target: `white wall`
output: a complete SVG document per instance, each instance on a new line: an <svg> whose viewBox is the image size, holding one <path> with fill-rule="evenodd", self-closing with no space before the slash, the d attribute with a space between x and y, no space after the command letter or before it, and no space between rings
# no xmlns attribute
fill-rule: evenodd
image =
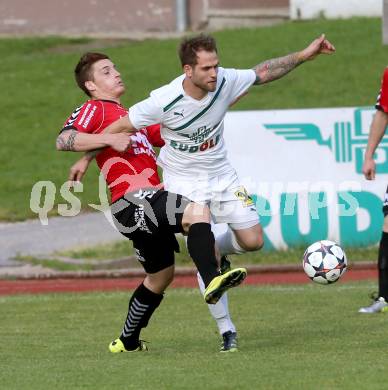
<svg viewBox="0 0 388 390"><path fill-rule="evenodd" d="M347 18L355 16L381 17L383 12L383 0L290 0L290 15L291 19L313 19L322 16L328 18Z"/></svg>

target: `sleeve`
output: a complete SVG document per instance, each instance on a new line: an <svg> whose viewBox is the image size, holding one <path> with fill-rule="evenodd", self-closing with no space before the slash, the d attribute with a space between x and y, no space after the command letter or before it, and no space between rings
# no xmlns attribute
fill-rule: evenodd
<svg viewBox="0 0 388 390"><path fill-rule="evenodd" d="M89 101L77 108L76 108L66 121L61 131L69 130L73 129L82 132L89 133L93 133L97 131L100 127L102 123L103 113L103 107L100 102L94 101Z"/></svg>
<svg viewBox="0 0 388 390"><path fill-rule="evenodd" d="M376 101L375 108L386 113L388 113L388 68L386 68L384 72L381 85L381 89Z"/></svg>
<svg viewBox="0 0 388 390"><path fill-rule="evenodd" d="M153 147L160 147L164 146L165 143L161 136L160 127L159 123L155 125L149 126L146 128L148 137L149 140Z"/></svg>
<svg viewBox="0 0 388 390"><path fill-rule="evenodd" d="M230 103L235 101L239 97L247 92L248 89L252 86L256 79L256 75L253 69L242 70L232 69L225 69L225 74L228 84L229 95L230 99Z"/></svg>
<svg viewBox="0 0 388 390"><path fill-rule="evenodd" d="M162 123L163 110L157 102L155 97L151 95L150 97L136 104L129 109L129 118L131 122L136 129L140 129L158 123Z"/></svg>

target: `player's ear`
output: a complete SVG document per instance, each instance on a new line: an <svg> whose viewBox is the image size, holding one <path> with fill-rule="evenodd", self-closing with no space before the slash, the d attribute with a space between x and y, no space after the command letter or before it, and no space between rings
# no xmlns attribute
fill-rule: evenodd
<svg viewBox="0 0 388 390"><path fill-rule="evenodd" d="M183 70L186 75L186 76L190 78L192 75L193 68L189 65L187 64L183 66Z"/></svg>
<svg viewBox="0 0 388 390"><path fill-rule="evenodd" d="M94 82L90 80L89 80L85 82L85 87L91 92L95 91L96 90L96 86Z"/></svg>

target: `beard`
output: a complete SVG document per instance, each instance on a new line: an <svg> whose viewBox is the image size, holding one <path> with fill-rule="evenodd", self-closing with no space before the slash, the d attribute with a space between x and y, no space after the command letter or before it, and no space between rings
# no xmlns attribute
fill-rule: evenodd
<svg viewBox="0 0 388 390"><path fill-rule="evenodd" d="M199 88L204 91L209 92L214 92L216 89L217 83L216 81L213 83L203 83L193 82L194 85L198 88Z"/></svg>

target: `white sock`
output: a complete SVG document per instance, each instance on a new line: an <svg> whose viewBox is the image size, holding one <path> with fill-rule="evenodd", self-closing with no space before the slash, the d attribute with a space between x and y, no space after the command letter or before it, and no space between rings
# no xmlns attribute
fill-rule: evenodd
<svg viewBox="0 0 388 390"><path fill-rule="evenodd" d="M208 305L209 310L211 314L216 321L219 331L221 335L228 331L236 332L236 329L232 321L229 313L227 293L224 293L220 299L216 304L212 305ZM200 289L203 295L205 290L205 286L203 281L199 273L197 273L197 278Z"/></svg>
<svg viewBox="0 0 388 390"><path fill-rule="evenodd" d="M241 254L246 252L238 243L234 233L233 233L232 229L228 226L226 231L224 231L221 233L215 229L213 232L215 237L216 243L220 252L222 256L229 254Z"/></svg>

